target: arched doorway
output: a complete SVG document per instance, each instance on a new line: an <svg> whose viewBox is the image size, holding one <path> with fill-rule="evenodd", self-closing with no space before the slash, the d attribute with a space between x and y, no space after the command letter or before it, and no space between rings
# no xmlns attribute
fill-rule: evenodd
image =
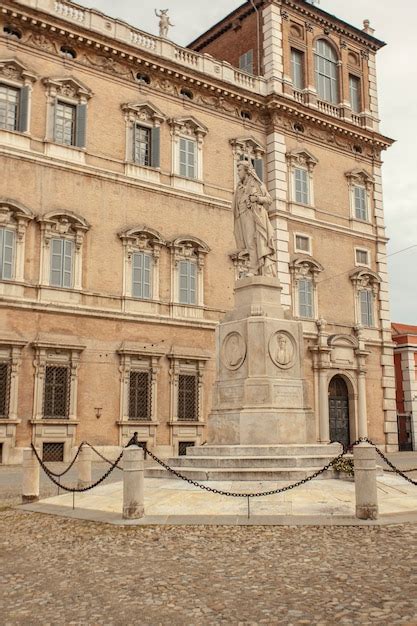
<svg viewBox="0 0 417 626"><path fill-rule="evenodd" d="M345 448L349 446L350 442L349 404L349 394L347 384L342 376L337 375L330 380L329 391L329 410L330 432L330 439L332 442L337 441L343 444Z"/></svg>

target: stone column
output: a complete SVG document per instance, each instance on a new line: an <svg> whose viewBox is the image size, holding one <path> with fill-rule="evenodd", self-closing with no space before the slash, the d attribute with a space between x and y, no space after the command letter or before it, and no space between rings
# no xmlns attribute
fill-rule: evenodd
<svg viewBox="0 0 417 626"><path fill-rule="evenodd" d="M355 483L356 513L356 517L360 519L365 519L376 520L378 517L378 504L376 475L376 454L375 447L365 442L363 442L353 447L354 461Z"/></svg>
<svg viewBox="0 0 417 626"><path fill-rule="evenodd" d="M138 519L144 517L144 453L141 447L131 446L125 449L123 456L123 519Z"/></svg>
<svg viewBox="0 0 417 626"><path fill-rule="evenodd" d="M22 486L22 502L24 503L35 502L39 500L40 488L40 466L35 454L31 448L23 448L23 463Z"/></svg>
<svg viewBox="0 0 417 626"><path fill-rule="evenodd" d="M329 409L328 390L327 371L323 369L319 369L319 413L320 417L319 422L320 443L330 443L329 416Z"/></svg>
<svg viewBox="0 0 417 626"><path fill-rule="evenodd" d="M365 438L368 436L367 419L366 389L366 371L360 371L358 375L358 438Z"/></svg>
<svg viewBox="0 0 417 626"><path fill-rule="evenodd" d="M83 445L80 451L77 461L78 483L78 488L83 488L89 486L92 482L92 450L88 445Z"/></svg>

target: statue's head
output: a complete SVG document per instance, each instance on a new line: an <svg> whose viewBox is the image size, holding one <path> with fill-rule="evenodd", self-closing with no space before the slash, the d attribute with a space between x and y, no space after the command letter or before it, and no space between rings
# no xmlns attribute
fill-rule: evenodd
<svg viewBox="0 0 417 626"><path fill-rule="evenodd" d="M166 15L168 13L169 9L161 9L161 13L164 15Z"/></svg>
<svg viewBox="0 0 417 626"><path fill-rule="evenodd" d="M251 167L251 164L247 161L243 160L238 163L237 169L239 178L242 182L245 179L249 172Z"/></svg>

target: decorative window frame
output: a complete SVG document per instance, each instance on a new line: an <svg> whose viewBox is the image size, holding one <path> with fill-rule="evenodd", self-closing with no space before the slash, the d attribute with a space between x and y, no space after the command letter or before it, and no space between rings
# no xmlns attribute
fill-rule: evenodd
<svg viewBox="0 0 417 626"><path fill-rule="evenodd" d="M204 193L203 172L203 154L204 138L208 131L207 127L205 126L192 116L185 116L183 117L171 118L168 122L171 128L172 144L172 180L175 187L198 193ZM197 150L197 175L195 179L192 179L181 176L180 171L180 138L191 139L196 140Z"/></svg>
<svg viewBox="0 0 417 626"><path fill-rule="evenodd" d="M130 310L147 311L152 312L155 308L160 299L160 278L159 265L161 249L167 245L165 241L160 234L155 230L150 228L145 225L141 225L119 233L119 236L123 244L124 251L123 260L123 297L125 301L126 308ZM132 257L135 252L146 252L152 255L152 297L149 299L140 299L133 296L132 291Z"/></svg>
<svg viewBox="0 0 417 626"><path fill-rule="evenodd" d="M359 267L370 268L371 266L371 250L368 248L361 246L355 246L354 249L354 256L355 266ZM368 261L366 264L360 263L357 260L357 252L366 252L368 256Z"/></svg>
<svg viewBox="0 0 417 626"><path fill-rule="evenodd" d="M249 271L249 254L245 249L240 251L236 251L228 255L233 264L235 272L235 281L246 276Z"/></svg>
<svg viewBox="0 0 417 626"><path fill-rule="evenodd" d="M85 117L85 124L84 135L86 135L86 123L88 107L88 101L93 95L91 90L78 80L72 77L49 77L42 80L46 90L46 99L47 105L46 126L45 149L46 155L51 157L65 159L81 163L85 163L85 139L82 145L63 145L55 141L55 114L56 104L58 100L64 103L77 107L84 107Z"/></svg>
<svg viewBox="0 0 417 626"><path fill-rule="evenodd" d="M138 431L138 440L148 442L152 448L156 446L156 434L158 423L157 419L158 413L158 374L160 367L160 361L166 352L154 345L124 342L118 350L120 358L120 409L118 425L119 429L119 439L120 445L126 445L134 432ZM151 376L151 412L150 420L135 420L129 419L129 407L130 375L131 371L142 371L149 372Z"/></svg>
<svg viewBox="0 0 417 626"><path fill-rule="evenodd" d="M294 317L308 321L313 321L318 319L318 306L317 283L318 276L324 269L321 264L310 256L305 255L295 257L290 264L290 271L292 279L292 291L293 313ZM298 284L300 279L306 279L306 278L311 280L313 287L313 316L310 318L301 317L299 313L299 295Z"/></svg>
<svg viewBox="0 0 417 626"><path fill-rule="evenodd" d="M83 247L85 234L91 227L85 219L70 211L61 211L57 210L48 213L37 218L41 231L40 277L40 285L55 290L57 289L65 292L78 291L82 290ZM50 243L52 238L66 239L74 242L73 279L73 284L71 288L50 286L51 254L51 247Z"/></svg>
<svg viewBox="0 0 417 626"><path fill-rule="evenodd" d="M341 51L337 44L328 36L326 34L320 33L313 40L313 47L312 49L313 55L311 60L314 74L314 87L317 98L317 100L325 105L336 108L340 108L344 94L343 93L343 64L341 56ZM332 49L336 56L336 60L333 61L337 68L337 97L335 102L326 100L321 97L318 90L316 63L316 56L321 56L317 51L317 43L322 40L326 42Z"/></svg>
<svg viewBox="0 0 417 626"><path fill-rule="evenodd" d="M307 209L308 213L307 217L310 216L310 212L315 205L314 192L314 178L313 173L315 168L319 161L312 153L305 149L298 149L287 152L286 157L288 172L288 178L289 182L288 191L288 201L292 212L296 213L298 212L297 207ZM308 172L309 190L309 202L308 205L296 202L295 187L295 169L303 169ZM301 210L303 216L305 211Z"/></svg>
<svg viewBox="0 0 417 626"><path fill-rule="evenodd" d="M350 279L352 282L354 290L355 316L356 324L362 325L360 301L360 292L366 290L372 292L373 296L373 320L374 324L371 328L377 328L378 326L377 322L378 318L378 298L381 281L381 279L378 274L367 268L362 267L351 272Z"/></svg>
<svg viewBox="0 0 417 626"><path fill-rule="evenodd" d="M185 317L202 317L204 304L204 271L206 255L210 252L210 248L204 242L197 238L192 236L180 236L168 244L171 252L171 285L172 289L171 296L171 301L174 316ZM179 301L179 289L180 285L179 276L179 262L183 260L190 260L195 261L197 268L197 299L196 304L181 304Z"/></svg>
<svg viewBox="0 0 417 626"><path fill-rule="evenodd" d="M0 442L3 446L3 463L16 462L13 452L16 446L16 429L21 420L19 419L18 402L19 371L22 360L22 351L27 342L19 337L10 334L0 335L0 362L7 362L9 366L8 399L8 407L7 416L0 418Z"/></svg>
<svg viewBox="0 0 417 626"><path fill-rule="evenodd" d="M15 147L30 150L31 112L33 84L40 78L24 64L14 57L8 59L0 59L0 82L10 87L20 89L20 107L24 106L24 113L19 115L19 128L14 130L0 129L2 142ZM21 102L24 97L24 103Z"/></svg>
<svg viewBox="0 0 417 626"><path fill-rule="evenodd" d="M167 117L156 107L151 103L146 101L139 103L128 103L122 104L121 108L124 114L126 126L126 136L125 175L148 180L155 182L160 182L160 128ZM147 128L157 133L158 150L157 154L151 155L152 164L147 166L135 162L133 157L134 145L134 129L137 124Z"/></svg>
<svg viewBox="0 0 417 626"><path fill-rule="evenodd" d="M78 395L78 376L81 354L86 347L77 338L58 337L47 334L40 334L32 344L35 353L34 360L35 373L33 411L31 423L32 427L32 442L37 448L42 448L43 443L64 442L64 461L68 461L71 456L71 448L75 445L76 427L79 422L77 405ZM68 418L44 419L43 409L45 374L47 365L60 365L69 367L70 373L69 413Z"/></svg>
<svg viewBox="0 0 417 626"><path fill-rule="evenodd" d="M0 283L20 283L24 282L25 257L25 248L26 234L28 223L34 219L34 215L31 210L21 204L11 200L0 198L0 227L15 231L15 238L13 266L13 276L11 280L3 279Z"/></svg>
<svg viewBox="0 0 417 626"><path fill-rule="evenodd" d="M350 213L352 222L359 224L370 224L372 221L372 199L374 190L375 180L366 170L360 168L356 168L345 173L348 182L348 186L350 206ZM366 192L367 214L367 220L362 220L356 217L355 198L354 193L357 186L365 188Z"/></svg>
<svg viewBox="0 0 417 626"><path fill-rule="evenodd" d="M264 179L265 166L264 161L266 150L256 139L250 136L241 137L232 139L229 142L232 148L234 167L234 181L236 186L238 180L237 167L240 161L246 160L251 162L259 178L262 180Z"/></svg>
<svg viewBox="0 0 417 626"><path fill-rule="evenodd" d="M170 363L170 419L169 423L171 430L171 444L173 448L173 453L178 455L178 447L179 441L188 441L193 442L199 446L202 442L202 436L205 423L204 386L204 374L207 362L211 358L208 354L195 349L177 347L173 346L167 357ZM198 420L186 421L178 421L178 401L179 379L180 374L191 375L197 376L198 392Z"/></svg>
<svg viewBox="0 0 417 626"><path fill-rule="evenodd" d="M294 238L294 252L296 253L313 256L313 251L312 238L311 236L305 233L299 232L294 232L293 236ZM302 237L308 239L308 251L304 250L301 249L297 247L297 237Z"/></svg>

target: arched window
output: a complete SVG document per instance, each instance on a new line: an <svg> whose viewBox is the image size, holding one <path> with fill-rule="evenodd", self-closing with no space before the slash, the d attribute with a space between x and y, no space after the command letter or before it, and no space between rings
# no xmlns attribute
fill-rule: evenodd
<svg viewBox="0 0 417 626"><path fill-rule="evenodd" d="M316 41L315 62L316 86L319 99L332 103L337 104L339 99L338 70L338 59L335 51L331 45L324 39L320 39Z"/></svg>

